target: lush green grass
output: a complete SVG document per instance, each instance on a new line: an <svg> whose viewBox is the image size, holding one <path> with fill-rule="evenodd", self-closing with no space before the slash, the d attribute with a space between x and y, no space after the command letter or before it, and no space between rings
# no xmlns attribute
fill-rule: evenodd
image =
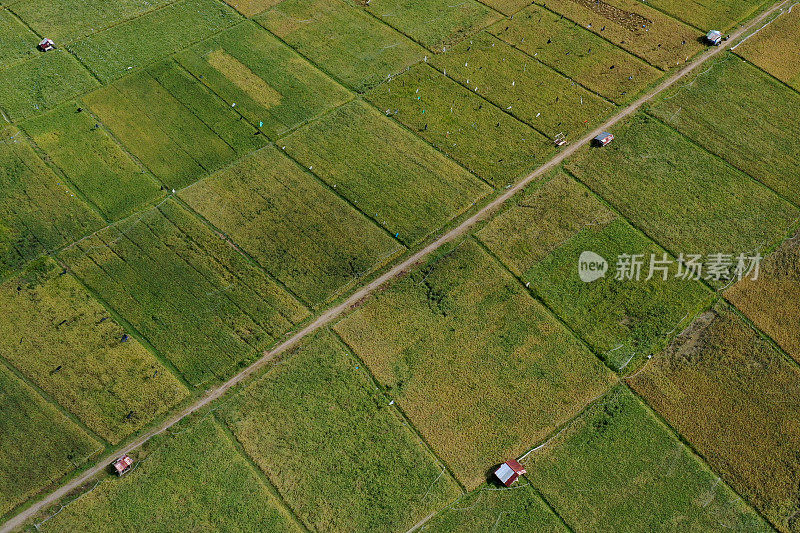
<svg viewBox="0 0 800 533"><path fill-rule="evenodd" d="M68 46L75 55L105 83L120 77L131 69L137 69L151 64L239 22L241 18L232 8L214 0L184 0L169 5L122 24L117 25L87 37Z"/></svg>
<svg viewBox="0 0 800 533"><path fill-rule="evenodd" d="M0 71L0 107L11 120L21 120L51 108L60 103L95 88L100 85L80 63L65 50L55 50L20 63L16 63Z"/></svg>
<svg viewBox="0 0 800 533"><path fill-rule="evenodd" d="M60 247L81 237L100 227L103 223L101 217L71 192L35 153L21 132L12 126L0 127L0 276L5 276L11 270L17 268L40 253Z"/></svg>
<svg viewBox="0 0 800 533"><path fill-rule="evenodd" d="M77 112L78 104L71 103L22 124L22 128L30 135L36 145L44 151L49 159L66 175L71 184L99 209L107 219L114 220L121 218L162 195L158 184L149 173L140 167L113 139L105 129L96 126L97 122L88 112Z"/></svg>
<svg viewBox="0 0 800 533"><path fill-rule="evenodd" d="M175 202L170 200L153 209L117 224L65 250L62 256L69 266L84 282L144 335L160 353L172 361L191 384L198 384L217 378L222 379L252 360L265 348L307 315L307 311L274 281L250 263L230 245Z"/></svg>
<svg viewBox="0 0 800 533"><path fill-rule="evenodd" d="M471 204L490 192L489 187L422 141L392 122L363 102L355 101L333 111L282 140L287 152L306 166L366 214L405 244L417 243L449 220L468 209Z"/></svg>
<svg viewBox="0 0 800 533"><path fill-rule="evenodd" d="M294 51L254 23L249 22L231 29L203 42L178 56L179 62L252 123L258 125L270 138L274 138L348 100L352 97L349 92L311 65Z"/></svg>
<svg viewBox="0 0 800 533"><path fill-rule="evenodd" d="M725 293L725 297L745 313L757 326L768 334L790 355L800 363L800 356L800 292L800 232L792 238L787 240L760 265L757 279L746 278L734 285Z"/></svg>
<svg viewBox="0 0 800 533"><path fill-rule="evenodd" d="M392 26L433 51L439 52L465 37L477 31L500 18L500 14L493 11L475 0L466 0L455 2L448 0L371 0L365 7L379 19Z"/></svg>
<svg viewBox="0 0 800 533"><path fill-rule="evenodd" d="M232 238L272 274L305 301L320 304L355 283L404 248L276 148L268 146L182 192L181 196L190 206Z"/></svg>
<svg viewBox="0 0 800 533"><path fill-rule="evenodd" d="M363 92L423 58L425 50L403 35L378 21L367 13L343 0L285 0L255 19L262 25L319 66L356 91Z"/></svg>
<svg viewBox="0 0 800 533"><path fill-rule="evenodd" d="M229 5L237 9L241 13L247 17L251 17L261 12L274 6L284 0L225 0Z"/></svg>
<svg viewBox="0 0 800 533"><path fill-rule="evenodd" d="M220 409L221 417L230 427L247 452L269 477L283 497L308 528L319 531L396 531L405 530L459 495L458 485L409 428L386 397L376 389L368 373L328 329L315 334L264 377L246 387Z"/></svg>
<svg viewBox="0 0 800 533"><path fill-rule="evenodd" d="M532 453L525 462L530 480L571 527L577 531L707 531L727 529L738 531L771 531L770 527L727 486L699 460L626 388L619 387L591 406L544 447Z"/></svg>
<svg viewBox="0 0 800 533"><path fill-rule="evenodd" d="M425 265L374 296L334 328L370 367L379 382L398 403L434 449L469 489L484 482L489 468L520 453L574 415L608 386L612 378L599 361L473 240L467 238L450 251L442 251Z"/></svg>
<svg viewBox="0 0 800 533"><path fill-rule="evenodd" d="M562 14L574 22L659 68L666 69L679 65L707 47L698 39L703 33L643 3L633 0L537 0L537 4L545 6L550 10ZM541 39L541 35L533 35L529 33L524 36ZM533 28L542 31L541 24ZM520 15L514 17L515 24Z"/></svg>
<svg viewBox="0 0 800 533"><path fill-rule="evenodd" d="M264 145L267 141L230 108L171 60L87 95L84 100L116 137L156 175L169 189L183 187L239 157Z"/></svg>
<svg viewBox="0 0 800 533"><path fill-rule="evenodd" d="M495 533L517 533L523 531L534 531L538 533L552 533L569 531L560 520L545 504L526 479L522 478L512 490L506 490L495 485L485 485L461 498L444 509L435 517L421 527L419 531L430 531L440 533L470 533L480 531L489 531Z"/></svg>
<svg viewBox="0 0 800 533"><path fill-rule="evenodd" d="M540 164L555 151L553 142L536 131L505 113L426 64L419 64L407 72L383 84L366 95L366 98L458 162L496 187L504 186Z"/></svg>
<svg viewBox="0 0 800 533"><path fill-rule="evenodd" d="M83 462L90 456L102 450L102 445L85 433L82 429L54 407L46 402L31 388L11 373L4 365L0 364L0 444L0 514L3 514L30 497L45 486L57 480Z"/></svg>
<svg viewBox="0 0 800 533"><path fill-rule="evenodd" d="M68 505L52 517L57 508L44 513L37 520L41 531L144 531L267 531L271 532L302 531L299 526L251 464L237 451L235 443L221 425L211 417L191 423L185 422L171 435L159 436L148 442L138 455L134 470L121 478L107 477L92 490L80 495L67 498Z"/></svg>
<svg viewBox="0 0 800 533"><path fill-rule="evenodd" d="M30 57L38 53L36 47L39 41L36 35L27 28L5 8L0 7L0 69L11 63L27 57Z"/></svg>
<svg viewBox="0 0 800 533"><path fill-rule="evenodd" d="M800 135L800 95L733 55L729 53L725 58L714 63L698 75L667 92L649 105L649 111L700 144L800 206L800 152L797 148L797 140Z"/></svg>
<svg viewBox="0 0 800 533"><path fill-rule="evenodd" d="M796 419L800 406L800 369L729 311L720 307L703 315L675 341L663 355L653 359L644 371L630 381L633 386L709 463L732 487L784 531L796 531L798 510L797 474L800 464L796 451L800 445L800 425Z"/></svg>
<svg viewBox="0 0 800 533"><path fill-rule="evenodd" d="M764 248L784 234L790 223L798 218L800 212L762 185L702 149L650 116L641 113L612 128L617 140L603 148L585 147L566 164L568 168L658 243L675 254L748 253Z"/></svg>
<svg viewBox="0 0 800 533"><path fill-rule="evenodd" d="M736 53L757 65L784 82L800 91L800 9L795 9L782 13L769 24L736 48Z"/></svg>
<svg viewBox="0 0 800 533"><path fill-rule="evenodd" d="M763 0L697 0L693 2L686 2L682 0L648 0L648 4L700 29L704 33L712 29L723 31L732 27L737 23L751 16L762 6L767 3Z"/></svg>
<svg viewBox="0 0 800 533"><path fill-rule="evenodd" d="M96 33L110 26L115 25L166 4L172 0L122 0L111 2L100 0L70 0L55 2L49 2L45 0L11 0L12 10L40 35L53 39L57 45L63 45L90 34ZM108 46L109 51L115 46Z"/></svg>
<svg viewBox="0 0 800 533"><path fill-rule="evenodd" d="M113 444L140 428L187 396L186 390L174 376L109 316L108 312L71 276L67 275L53 260L43 258L32 263L20 277L11 279L0 286L0 304L6 311L0 324L0 351L3 357L69 411L76 415L93 431Z"/></svg>
<svg viewBox="0 0 800 533"><path fill-rule="evenodd" d="M561 17L536 5L532 5L508 20L501 21L487 29L490 33L531 56L527 58L528 64L539 60L588 88L616 102L626 102L632 99L661 75L658 70L566 18ZM573 101L572 108L578 107ZM568 0L568 4L577 5Z"/></svg>
<svg viewBox="0 0 800 533"><path fill-rule="evenodd" d="M529 284L532 290L616 370L632 371L649 355L661 350L682 321L708 305L712 295L698 283L674 278L675 264L669 266L669 280L664 280L658 272L647 282L651 256L661 260L664 252L601 204L585 189L559 171L553 180L520 196L515 205L502 213L481 230L478 235L494 253ZM585 249L599 254L610 263L605 277L586 284L578 277L578 259ZM617 256L623 254L642 254L643 266L640 280L615 280Z"/></svg>
<svg viewBox="0 0 800 533"><path fill-rule="evenodd" d="M433 64L451 77L551 138L563 131L573 139L588 131L593 125L609 115L614 110L614 105L604 100L552 69L487 33L482 33L433 58Z"/></svg>

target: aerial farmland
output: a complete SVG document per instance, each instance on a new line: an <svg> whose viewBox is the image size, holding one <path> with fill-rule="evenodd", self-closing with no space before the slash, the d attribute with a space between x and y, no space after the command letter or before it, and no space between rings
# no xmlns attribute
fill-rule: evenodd
<svg viewBox="0 0 800 533"><path fill-rule="evenodd" d="M797 0L1 0L0 5L0 532L137 531L504 532L716 531L800 533L800 4Z"/></svg>

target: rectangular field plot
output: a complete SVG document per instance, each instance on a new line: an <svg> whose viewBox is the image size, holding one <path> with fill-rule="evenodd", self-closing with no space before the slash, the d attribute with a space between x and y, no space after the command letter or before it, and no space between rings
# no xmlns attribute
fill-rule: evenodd
<svg viewBox="0 0 800 533"><path fill-rule="evenodd" d="M792 87L800 91L800 9L795 8L782 13L769 24L735 48L735 52L739 55L758 66Z"/></svg>
<svg viewBox="0 0 800 533"><path fill-rule="evenodd" d="M237 368L251 361L265 348L307 315L307 311L274 281L250 263L235 248L171 199L143 214L132 217L68 248L61 255L72 271L134 327L194 385L230 375Z"/></svg>
<svg viewBox="0 0 800 533"><path fill-rule="evenodd" d="M70 45L69 49L105 83L115 79L132 69L138 69L151 64L239 22L242 17L223 3L212 0L183 0L146 14L140 17L92 35Z"/></svg>
<svg viewBox="0 0 800 533"><path fill-rule="evenodd" d="M282 140L289 154L311 170L348 200L405 244L417 243L451 219L465 211L476 201L490 192L491 188L419 139L398 126L363 102L355 101L333 111Z"/></svg>
<svg viewBox="0 0 800 533"><path fill-rule="evenodd" d="M555 152L553 142L523 123L515 119L426 64L418 64L407 72L381 85L366 95L367 99L464 166L496 187L504 186L529 171Z"/></svg>
<svg viewBox="0 0 800 533"><path fill-rule="evenodd" d="M229 236L274 276L305 301L317 305L336 295L404 248L397 242L276 148L268 146L182 192L181 197L195 210Z"/></svg>
<svg viewBox="0 0 800 533"><path fill-rule="evenodd" d="M165 184L167 189L184 187L238 157L263 146L267 141L228 106L171 60L87 95L84 100L115 136Z"/></svg>
<svg viewBox="0 0 800 533"><path fill-rule="evenodd" d="M383 394L375 386L367 371L328 329L315 334L264 377L249 385L223 406L219 412L245 450L266 474L306 527L315 531L404 531L420 520L458 497L461 493L454 480L430 453Z"/></svg>
<svg viewBox="0 0 800 533"><path fill-rule="evenodd" d="M213 417L181 424L172 435L157 436L139 451L132 471L121 478L107 478L90 491L68 499L69 503L59 511L59 507L44 511L35 520L38 531L212 531L229 530L233 523L238 531L298 532L303 531L247 459L241 454L225 429Z"/></svg>
<svg viewBox="0 0 800 533"><path fill-rule="evenodd" d="M29 60L14 64L0 71L0 107L11 120L21 120L51 108L60 103L96 88L100 85L84 67L72 56L64 50L55 50Z"/></svg>
<svg viewBox="0 0 800 533"><path fill-rule="evenodd" d="M631 100L661 75L657 69L569 20L535 5L532 5L515 15L513 19L501 21L486 30L509 44L528 54L526 65L534 64L537 59L595 92L615 102L626 102ZM574 101L571 106L578 108Z"/></svg>
<svg viewBox="0 0 800 533"><path fill-rule="evenodd" d="M704 33L712 29L723 31L733 27L739 22L753 15L765 4L764 0L698 0L691 2L686 2L682 0L648 0L647 3L657 9L698 28Z"/></svg>
<svg viewBox="0 0 800 533"><path fill-rule="evenodd" d="M427 51L400 33L381 23L367 13L343 0L285 0L256 19L262 25L326 71L356 91L363 92L423 58Z"/></svg>
<svg viewBox="0 0 800 533"><path fill-rule="evenodd" d="M674 278L675 264L668 265L668 281L658 271L651 280L646 280L651 256L661 261L664 252L601 204L586 189L561 174L553 180L521 197L516 205L502 213L479 232L479 236L501 260L508 261L535 293L617 371L631 372L649 355L665 347L670 335L685 319L706 307L712 295L697 282ZM584 250L593 251L609 261L609 269L605 276L590 283L583 282L578 275L578 260ZM615 264L619 254L640 254L644 264L640 280L616 279Z"/></svg>
<svg viewBox="0 0 800 533"><path fill-rule="evenodd" d="M640 113L613 128L616 140L605 148L585 147L566 164L567 168L659 244L675 254L746 253L765 248L779 238L800 214L796 208L759 183L702 149L650 116Z"/></svg>
<svg viewBox="0 0 800 533"><path fill-rule="evenodd" d="M668 69L684 62L706 48L705 44L699 40L703 33L637 0L537 0L537 3L563 15L581 26L661 69ZM541 39L542 35L536 35L535 31L543 29L540 22L524 35L529 38ZM518 24L517 20L521 13L514 17L514 24Z"/></svg>
<svg viewBox="0 0 800 533"><path fill-rule="evenodd" d="M619 387L591 406L544 447L531 453L524 462L528 472L527 476L569 525L576 531L637 531L646 532L660 530L700 531L722 530L767 532L773 529L768 525L694 455L632 394L625 387Z"/></svg>
<svg viewBox="0 0 800 533"><path fill-rule="evenodd" d="M706 148L800 206L800 152L797 139L800 135L800 95L730 53L726 58L711 65L710 70L684 82L648 104L650 112Z"/></svg>
<svg viewBox="0 0 800 533"><path fill-rule="evenodd" d="M20 132L12 126L0 127L0 277L41 253L52 250L78 239L103 225L102 218L84 202L75 196L37 155Z"/></svg>
<svg viewBox="0 0 800 533"><path fill-rule="evenodd" d="M435 450L468 488L476 488L485 480L488 469L507 458L518 455L563 423L608 387L612 377L602 364L474 241L469 238L375 296L334 327L366 364Z"/></svg>
<svg viewBox="0 0 800 533"><path fill-rule="evenodd" d="M64 45L90 34L98 32L168 3L173 0L120 0L112 2L101 0L67 0L56 2L49 2L45 0L11 0L12 10L39 35L53 39L57 45Z"/></svg>
<svg viewBox="0 0 800 533"><path fill-rule="evenodd" d="M87 112L78 112L78 104L71 103L22 124L23 129L30 135L36 145L45 152L50 161L60 169L76 189L99 209L107 219L114 220L124 217L143 205L163 195L158 184L152 176L142 168L117 144L106 130L97 126L96 119Z"/></svg>
<svg viewBox="0 0 800 533"><path fill-rule="evenodd" d="M108 312L71 276L67 275L53 260L44 258L30 264L25 273L0 285L0 307L6 310L0 325L0 350L2 357L72 413L76 415L93 431L110 442L115 443L140 428L187 396L186 388L140 344L109 316Z"/></svg>
<svg viewBox="0 0 800 533"><path fill-rule="evenodd" d="M440 52L459 40L501 18L500 14L474 0L455 2L448 0L372 0L365 7L379 19L399 30L424 46L436 52Z"/></svg>
<svg viewBox="0 0 800 533"><path fill-rule="evenodd" d="M800 296L800 232L792 238L788 239L762 262L758 278L754 281L749 277L738 282L725 292L726 298L742 311L762 330L768 334L793 358L800 362Z"/></svg>
<svg viewBox="0 0 800 533"><path fill-rule="evenodd" d="M592 125L611 114L615 106L543 64L487 33L481 33L432 59L433 65L474 92L483 96L519 119L551 138L562 132L575 137L589 130Z"/></svg>
<svg viewBox="0 0 800 533"><path fill-rule="evenodd" d="M37 51L36 47L40 39L6 9L0 6L0 69L18 60L35 55Z"/></svg>
<svg viewBox="0 0 800 533"><path fill-rule="evenodd" d="M233 7L248 18L258 14L274 6L284 0L225 0L227 4Z"/></svg>
<svg viewBox="0 0 800 533"><path fill-rule="evenodd" d="M178 55L178 61L225 101L251 122L258 125L270 138L274 138L297 126L350 99L351 94L313 66L291 49L255 23L247 22L220 34Z"/></svg>
<svg viewBox="0 0 800 533"><path fill-rule="evenodd" d="M800 427L797 423L797 413L800 408L800 370L734 314L723 308L703 314L661 355L654 358L642 372L630 380L631 386L684 437L725 481L783 531L795 530L800 506L798 500L797 473L800 463L796 452L800 446Z"/></svg>
<svg viewBox="0 0 800 533"><path fill-rule="evenodd" d="M433 518L422 526L419 531L442 533L466 533L476 531L486 531L494 533L515 533L525 531L541 533L565 533L569 530L541 499L527 480L523 478L519 480L512 490L506 490L487 484L464 496L441 511Z"/></svg>
<svg viewBox="0 0 800 533"><path fill-rule="evenodd" d="M0 434L2 438L0 445L0 514L4 514L49 484L71 471L91 456L102 451L103 446L92 438L66 416L44 400L31 388L0 364Z"/></svg>

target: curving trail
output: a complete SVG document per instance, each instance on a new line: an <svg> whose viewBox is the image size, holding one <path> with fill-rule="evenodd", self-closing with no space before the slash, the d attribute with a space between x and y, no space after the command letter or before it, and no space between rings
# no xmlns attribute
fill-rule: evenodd
<svg viewBox="0 0 800 533"><path fill-rule="evenodd" d="M640 107L714 57L721 53L740 37L760 24L768 17L786 5L791 0L782 0L731 34L729 39L717 47L711 47L664 80L657 86L618 112L600 126L572 143L544 164L515 184L463 222L440 236L430 243L355 292L341 303L326 310L310 323L270 350L266 351L259 359L215 389L210 390L194 403L175 413L157 427L150 430L129 444L102 458L93 466L7 521L0 529L0 533L7 533L19 527L44 508L53 504L103 471L114 459L139 447L152 438L218 398L230 389L270 362L274 357L290 349L306 336L336 319L348 309L358 304L385 283L403 274L445 244L465 234L478 222L488 217L514 195L523 189L535 179L557 166L596 135L636 112ZM430 517L411 528L414 530L423 525Z"/></svg>

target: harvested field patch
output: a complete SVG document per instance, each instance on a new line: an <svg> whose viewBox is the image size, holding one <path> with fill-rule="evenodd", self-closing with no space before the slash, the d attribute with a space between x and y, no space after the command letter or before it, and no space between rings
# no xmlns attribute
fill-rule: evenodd
<svg viewBox="0 0 800 533"><path fill-rule="evenodd" d="M788 12L782 13L769 24L736 48L736 53L751 62L760 67L785 83L800 91L800 8L794 6L794 10L790 8Z"/></svg>
<svg viewBox="0 0 800 533"><path fill-rule="evenodd" d="M613 378L600 362L473 240L467 239L376 295L334 327L344 340L367 364L390 396L394 398L434 449L468 488L476 488L485 480L488 469L507 458L521 454L529 445L543 438L606 389Z"/></svg>
<svg viewBox="0 0 800 533"><path fill-rule="evenodd" d="M214 0L184 0L169 5L122 24L117 25L71 44L68 48L106 84L133 69L139 69L175 53L191 44L209 37L242 20L237 13L226 5Z"/></svg>
<svg viewBox="0 0 800 533"><path fill-rule="evenodd" d="M154 437L138 454L134 469L122 478L106 477L95 487L70 503L53 517L54 509L40 518L47 519L36 528L43 531L81 531L92 530L118 532L133 531L241 531L298 532L300 528L248 461L237 450L229 435L213 417L184 423L173 434Z"/></svg>
<svg viewBox="0 0 800 533"><path fill-rule="evenodd" d="M329 330L322 330L311 337L260 380L250 384L221 408L220 415L247 452L266 474L306 527L318 531L405 531L422 518L456 498L460 492L454 480L427 449L383 394L377 390L368 372Z"/></svg>
<svg viewBox="0 0 800 533"><path fill-rule="evenodd" d="M738 282L725 292L725 296L761 329L773 338L787 353L800 362L800 283L800 232L792 238L787 240L762 262L758 278L754 280L747 278Z"/></svg>
<svg viewBox="0 0 800 533"><path fill-rule="evenodd" d="M586 29L537 5L532 5L515 15L513 19L498 22L487 30L498 38L531 56L527 58L530 64L537 60L553 68L595 92L615 102L628 102L662 75L659 71L642 60L622 50Z"/></svg>
<svg viewBox="0 0 800 533"><path fill-rule="evenodd" d="M464 496L441 511L432 519L423 525L419 531L434 531L438 533L466 533L478 531L490 531L494 533L516 533L522 531L535 531L539 533L552 533L569 531L560 520L541 499L527 480L523 478L519 480L512 490L508 490L487 484Z"/></svg>
<svg viewBox="0 0 800 533"><path fill-rule="evenodd" d="M43 258L30 264L23 274L0 285L0 306L6 310L0 323L0 350L2 357L69 411L77 416L93 431L110 442L115 443L142 427L186 397L186 389L156 358L126 332L82 286L49 258Z"/></svg>
<svg viewBox="0 0 800 533"><path fill-rule="evenodd" d="M399 30L432 51L439 52L460 40L501 18L500 14L474 0L466 0L455 2L448 0L372 0L365 7L379 19Z"/></svg>
<svg viewBox="0 0 800 533"><path fill-rule="evenodd" d="M247 22L213 37L178 55L178 61L225 101L252 123L258 125L269 137L274 139L289 130L352 98L350 93L310 64L298 54L255 23Z"/></svg>
<svg viewBox="0 0 800 533"><path fill-rule="evenodd" d="M800 95L733 55L729 54L692 79L668 91L647 105L650 112L703 146L800 206L800 151L797 147L797 140L800 135Z"/></svg>
<svg viewBox="0 0 800 533"><path fill-rule="evenodd" d="M256 19L262 25L286 42L300 53L356 91L364 92L423 58L427 51L400 33L381 23L364 11L342 0L285 0Z"/></svg>
<svg viewBox="0 0 800 533"><path fill-rule="evenodd" d="M489 193L490 188L471 174L363 102L354 101L335 110L283 139L287 152L307 167L357 207L405 244L417 243L451 219L467 210L474 202Z"/></svg>
<svg viewBox="0 0 800 533"><path fill-rule="evenodd" d="M65 474L71 471L91 456L101 451L103 447L66 416L44 400L30 387L11 373L4 365L0 364L0 434L3 438L0 450L0 514L4 514L30 497L45 486L56 481Z"/></svg>
<svg viewBox="0 0 800 533"><path fill-rule="evenodd" d="M259 353L307 315L307 310L275 282L252 264L232 246L171 199L154 208L106 229L65 250L60 256L76 275L134 327L194 385L218 378L223 379L254 359Z"/></svg>
<svg viewBox="0 0 800 533"><path fill-rule="evenodd" d="M504 186L530 171L555 152L553 142L525 124L515 119L426 64L419 64L407 72L380 86L366 95L367 99L451 157L465 167L496 187Z"/></svg>
<svg viewBox="0 0 800 533"><path fill-rule="evenodd" d="M644 3L633 0L537 0L537 3L563 15L581 26L661 69L668 69L684 62L706 48L698 39L703 34L696 29L668 16ZM521 14L514 17L515 24ZM542 38L534 33L531 37Z"/></svg>
<svg viewBox="0 0 800 533"><path fill-rule="evenodd" d="M57 2L49 2L45 0L11 0L9 3L15 13L40 35L53 39L57 45L63 45L140 15L169 3L172 0L121 0L110 2L102 0L65 0Z"/></svg>
<svg viewBox="0 0 800 533"><path fill-rule="evenodd" d="M573 138L587 131L596 123L611 114L615 106L601 98L540 62L487 33L481 33L442 54L434 56L432 63L449 76L551 138L562 132Z"/></svg>
<svg viewBox="0 0 800 533"><path fill-rule="evenodd" d="M800 370L730 311L720 307L703 315L684 331L662 355L655 357L643 371L630 380L631 385L700 453L723 479L783 531L796 531L800 502L797 475L800 464L797 451L800 447L800 426L797 421L797 413L800 408Z"/></svg>
<svg viewBox="0 0 800 533"><path fill-rule="evenodd" d="M647 0L648 4L681 20L698 28L704 33L712 29L723 31L731 28L740 22L752 16L765 4L764 0L698 0L691 2L687 2L680 0Z"/></svg>
<svg viewBox="0 0 800 533"><path fill-rule="evenodd" d="M87 95L84 100L116 137L164 183L167 189L184 187L229 162L264 145L267 141L222 101L172 61L168 61Z"/></svg>
<svg viewBox="0 0 800 533"><path fill-rule="evenodd" d="M0 127L0 278L41 253L55 249L79 238L102 226L103 222L100 216L70 191L67 187L37 155L19 130L11 126Z"/></svg>
<svg viewBox="0 0 800 533"><path fill-rule="evenodd" d="M33 56L37 53L36 47L39 41L36 35L27 28L5 8L0 7L0 69L16 61Z"/></svg>
<svg viewBox="0 0 800 533"><path fill-rule="evenodd" d="M616 140L605 148L584 147L566 165L568 169L658 243L675 254L750 253L764 249L779 238L800 214L796 208L759 183L695 145L660 122L641 112L612 128Z"/></svg>
<svg viewBox="0 0 800 533"><path fill-rule="evenodd" d="M736 531L771 531L771 527L696 457L632 394L625 387L618 387L582 413L544 447L530 454L525 462L530 480L571 527L579 531L605 530L616 531L642 531L671 530L692 531L729 529Z"/></svg>
<svg viewBox="0 0 800 533"><path fill-rule="evenodd" d="M113 139L105 129L96 126L96 119L87 112L77 112L80 107L75 103L71 103L22 124L22 128L30 135L34 142L67 177L72 185L101 210L106 219L113 220L121 218L164 194L159 189L159 185L151 175L137 164Z"/></svg>
<svg viewBox="0 0 800 533"><path fill-rule="evenodd" d="M0 106L11 120L21 120L51 108L62 102L94 89L100 85L81 64L65 50L55 50L29 60L14 64L0 71Z"/></svg>
<svg viewBox="0 0 800 533"><path fill-rule="evenodd" d="M268 146L182 192L181 198L208 220L232 238L274 276L306 301L319 305L334 296L402 250L402 246L282 153L276 147Z"/></svg>

